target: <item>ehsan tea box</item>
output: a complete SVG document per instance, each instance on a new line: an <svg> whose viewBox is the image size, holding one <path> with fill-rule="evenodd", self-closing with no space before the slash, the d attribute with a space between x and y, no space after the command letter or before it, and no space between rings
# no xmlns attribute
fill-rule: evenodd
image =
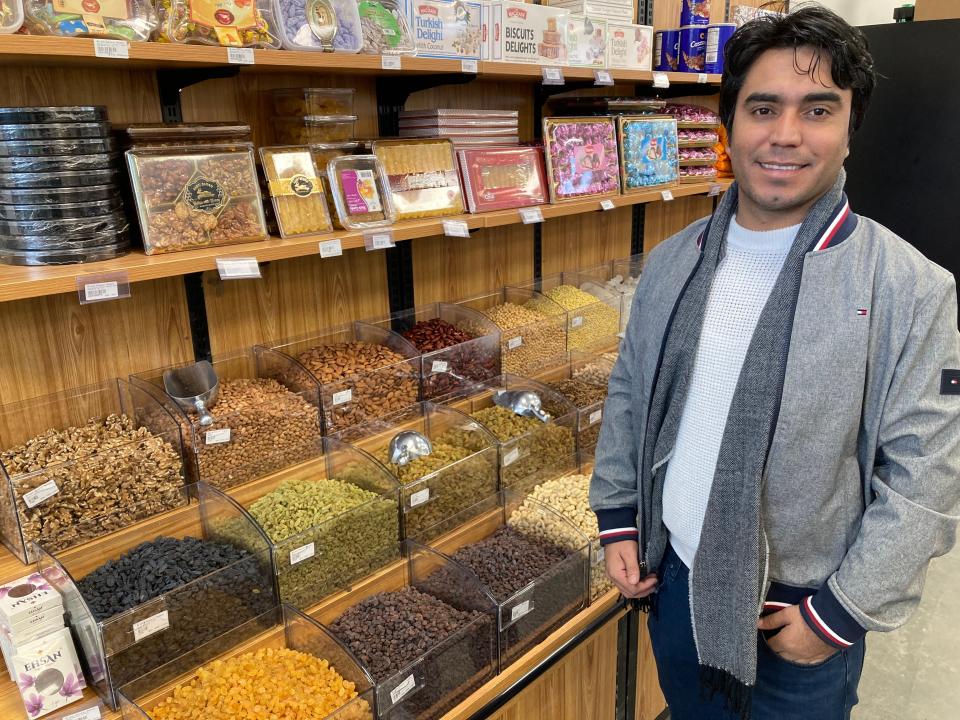
<svg viewBox="0 0 960 720"><path fill-rule="evenodd" d="M610 22L607 30L608 64L609 68L648 71L652 68L653 26L614 23Z"/></svg>
<svg viewBox="0 0 960 720"><path fill-rule="evenodd" d="M485 59L500 61L553 66L567 65L567 50L565 36L565 24L569 13L561 9L506 0L489 3L487 29L489 52Z"/></svg>

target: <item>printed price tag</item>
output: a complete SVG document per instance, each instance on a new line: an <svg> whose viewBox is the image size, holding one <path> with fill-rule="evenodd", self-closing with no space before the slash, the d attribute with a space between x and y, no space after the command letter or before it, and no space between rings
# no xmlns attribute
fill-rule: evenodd
<svg viewBox="0 0 960 720"><path fill-rule="evenodd" d="M319 244L319 251L321 258L327 258L341 256L343 252L341 240L338 238L321 242Z"/></svg>
<svg viewBox="0 0 960 720"><path fill-rule="evenodd" d="M383 55L381 58L381 68L385 70L401 70L401 57L398 55Z"/></svg>
<svg viewBox="0 0 960 720"><path fill-rule="evenodd" d="M707 84L708 82L708 75L705 73L699 73L697 77L697 83L700 84Z"/></svg>
<svg viewBox="0 0 960 720"><path fill-rule="evenodd" d="M315 554L315 543L312 542L295 549L290 552L290 565L292 566L297 564L314 556Z"/></svg>
<svg viewBox="0 0 960 720"><path fill-rule="evenodd" d="M130 285L127 273L123 272L112 272L99 274L82 276L77 278L76 282L78 291L80 305L122 298L130 297Z"/></svg>
<svg viewBox="0 0 960 720"><path fill-rule="evenodd" d="M338 392L334 393L332 397L332 404L336 406L352 401L352 389L348 389Z"/></svg>
<svg viewBox="0 0 960 720"><path fill-rule="evenodd" d="M571 327L578 328L582 326L584 320L583 316L576 316L571 319Z"/></svg>
<svg viewBox="0 0 960 720"><path fill-rule="evenodd" d="M544 220L541 209L538 207L520 208L520 214L523 224L529 224L540 223Z"/></svg>
<svg viewBox="0 0 960 720"><path fill-rule="evenodd" d="M669 78L665 72L653 72L653 86L659 88L670 88L670 83Z"/></svg>
<svg viewBox="0 0 960 720"><path fill-rule="evenodd" d="M506 467L516 462L519 458L520 452L518 448L514 448L504 455L503 460L503 466Z"/></svg>
<svg viewBox="0 0 960 720"><path fill-rule="evenodd" d="M511 622L515 622L519 619L530 613L533 608L531 601L527 600L515 606L511 610Z"/></svg>
<svg viewBox="0 0 960 720"><path fill-rule="evenodd" d="M22 495L23 499L28 508L32 508L60 492L55 480L49 480L30 491Z"/></svg>
<svg viewBox="0 0 960 720"><path fill-rule="evenodd" d="M227 47L227 59L229 64L234 64L253 65L255 62L254 52L252 48L243 48Z"/></svg>
<svg viewBox="0 0 960 720"><path fill-rule="evenodd" d="M379 250L391 248L395 247L393 236L391 231L383 231L364 234L364 240L367 251Z"/></svg>
<svg viewBox="0 0 960 720"><path fill-rule="evenodd" d="M444 235L452 237L469 238L470 236L469 228L466 221L458 220L445 220L443 223Z"/></svg>
<svg viewBox="0 0 960 720"><path fill-rule="evenodd" d="M610 73L608 70L595 70L594 74L595 78L594 85L599 86L611 86L615 84Z"/></svg>
<svg viewBox="0 0 960 720"><path fill-rule="evenodd" d="M507 344L508 350L513 350L521 346L523 342L522 337L518 336L508 340Z"/></svg>
<svg viewBox="0 0 960 720"><path fill-rule="evenodd" d="M133 624L134 643L137 643L146 638L168 628L169 628L169 616L168 611L164 610L142 621Z"/></svg>
<svg viewBox="0 0 960 720"><path fill-rule="evenodd" d="M597 410L592 412L589 416L589 424L592 425L598 423L602 418L602 410Z"/></svg>
<svg viewBox="0 0 960 720"><path fill-rule="evenodd" d="M444 373L448 371L449 365L447 361L432 361L432 373Z"/></svg>
<svg viewBox="0 0 960 720"><path fill-rule="evenodd" d="M430 489L427 488L411 494L409 501L410 507L414 508L427 502L430 498Z"/></svg>
<svg viewBox="0 0 960 720"><path fill-rule="evenodd" d="M84 288L85 299L90 302L112 299L119 297L118 283L114 281L107 282L95 283L87 284Z"/></svg>
<svg viewBox="0 0 960 720"><path fill-rule="evenodd" d="M248 257L243 258L217 258L216 263L221 280L236 279L256 279L261 277L259 265L256 258Z"/></svg>
<svg viewBox="0 0 960 720"><path fill-rule="evenodd" d="M122 40L116 40L96 38L94 41L95 56L100 58L125 59L129 59L129 42Z"/></svg>
<svg viewBox="0 0 960 720"><path fill-rule="evenodd" d="M670 201L675 200L671 190L667 189L661 191L661 196L664 201Z"/></svg>
<svg viewBox="0 0 960 720"><path fill-rule="evenodd" d="M389 693L392 703L396 704L412 691L416 686L416 682L414 676L411 674Z"/></svg>
<svg viewBox="0 0 960 720"><path fill-rule="evenodd" d="M219 444L229 442L231 438L231 428L224 428L222 429L210 430L205 432L205 443L208 445Z"/></svg>
<svg viewBox="0 0 960 720"><path fill-rule="evenodd" d="M558 67L542 67L542 76L544 85L564 85L565 83L564 75L562 69Z"/></svg>
<svg viewBox="0 0 960 720"><path fill-rule="evenodd" d="M91 707L62 717L62 720L101 720L102 715L99 707Z"/></svg>
<svg viewBox="0 0 960 720"><path fill-rule="evenodd" d="M605 211L614 209L615 207L613 200L608 198L608 199L601 200L600 205L601 209Z"/></svg>
<svg viewBox="0 0 960 720"><path fill-rule="evenodd" d="M708 197L714 197L719 195L722 189L720 184L716 183L712 183L707 194Z"/></svg>
<svg viewBox="0 0 960 720"><path fill-rule="evenodd" d="M478 73L478 64L477 60L473 59L465 59L461 61L461 72L466 73Z"/></svg>

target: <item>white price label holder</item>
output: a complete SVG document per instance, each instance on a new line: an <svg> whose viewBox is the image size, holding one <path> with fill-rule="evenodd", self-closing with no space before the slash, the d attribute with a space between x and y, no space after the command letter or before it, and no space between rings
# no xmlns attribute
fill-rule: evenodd
<svg viewBox="0 0 960 720"><path fill-rule="evenodd" d="M552 67L544 66L542 69L542 85L561 86L565 84L565 80L562 68L558 67Z"/></svg>
<svg viewBox="0 0 960 720"><path fill-rule="evenodd" d="M227 50L227 60L229 64L251 65L255 64L255 58L253 48L239 48L229 47Z"/></svg>
<svg viewBox="0 0 960 720"><path fill-rule="evenodd" d="M343 252L341 240L338 238L319 242L319 253L322 258L328 258L341 256Z"/></svg>
<svg viewBox="0 0 960 720"><path fill-rule="evenodd" d="M352 389L348 389L334 393L333 393L331 401L332 405L336 406L344 404L352 400Z"/></svg>
<svg viewBox="0 0 960 720"><path fill-rule="evenodd" d="M381 68L384 70L401 70L402 66L401 61L401 56L397 55L381 55Z"/></svg>
<svg viewBox="0 0 960 720"><path fill-rule="evenodd" d="M584 322L584 316L576 316L571 319L571 328L578 328L582 326Z"/></svg>
<svg viewBox="0 0 960 720"><path fill-rule="evenodd" d="M101 706L99 701L94 701L96 704L90 707L74 711L69 714L62 716L60 720L102 720L103 714L102 716Z"/></svg>
<svg viewBox="0 0 960 720"><path fill-rule="evenodd" d="M209 430L205 432L205 444L210 445L221 444L229 442L231 439L231 428L220 428L222 429Z"/></svg>
<svg viewBox="0 0 960 720"><path fill-rule="evenodd" d="M429 487L413 493L409 496L409 507L412 509L424 504L430 500L431 494Z"/></svg>
<svg viewBox="0 0 960 720"><path fill-rule="evenodd" d="M588 421L591 426L601 421L602 417L602 410L599 409L592 412L589 416Z"/></svg>
<svg viewBox="0 0 960 720"><path fill-rule="evenodd" d="M707 194L708 197L714 197L719 195L722 189L720 183L712 183Z"/></svg>
<svg viewBox="0 0 960 720"><path fill-rule="evenodd" d="M535 604L532 595L532 588L524 593L525 599L520 600L509 607L503 607L499 615L498 620L501 632L505 630L530 613L535 610Z"/></svg>
<svg viewBox="0 0 960 720"><path fill-rule="evenodd" d="M95 56L99 58L120 59L129 59L129 43L124 40L94 38L94 46Z"/></svg>
<svg viewBox="0 0 960 720"><path fill-rule="evenodd" d="M311 542L303 546L296 548L290 552L290 565L292 566L311 558L315 556L315 543Z"/></svg>
<svg viewBox="0 0 960 720"><path fill-rule="evenodd" d="M614 209L615 207L613 200L608 198L600 201L600 206L601 210L606 211Z"/></svg>
<svg viewBox="0 0 960 720"><path fill-rule="evenodd" d="M653 72L653 87L660 88L670 88L670 83L668 75L664 72Z"/></svg>
<svg viewBox="0 0 960 720"><path fill-rule="evenodd" d="M537 206L532 206L534 207L521 208L519 212L523 224L531 224L542 223L544 220L541 208Z"/></svg>
<svg viewBox="0 0 960 720"><path fill-rule="evenodd" d="M421 663L409 674L394 685L385 683L377 686L377 703L378 711L382 714L388 713L393 707L410 697L414 693L426 686L425 674Z"/></svg>
<svg viewBox="0 0 960 720"><path fill-rule="evenodd" d="M238 257L236 258L216 258L216 264L221 280L248 279L257 279L262 278L258 261L253 257Z"/></svg>
<svg viewBox="0 0 960 720"><path fill-rule="evenodd" d="M433 361L431 367L431 373L444 373L448 372L449 367L449 363L446 361Z"/></svg>
<svg viewBox="0 0 960 720"><path fill-rule="evenodd" d="M611 86L615 84L609 70L603 69L605 70L594 70L594 86Z"/></svg>
<svg viewBox="0 0 960 720"><path fill-rule="evenodd" d="M467 74L474 74L478 73L478 61L475 59L463 59L461 62L461 72Z"/></svg>
<svg viewBox="0 0 960 720"><path fill-rule="evenodd" d="M51 479L30 491L23 494L22 499L28 508L33 508L60 492L55 480Z"/></svg>
<svg viewBox="0 0 960 720"><path fill-rule="evenodd" d="M707 84L709 80L707 73L699 73L697 77L697 84Z"/></svg>
<svg viewBox="0 0 960 720"><path fill-rule="evenodd" d="M595 556L594 565L602 565L605 561L605 548L601 545L597 550Z"/></svg>
<svg viewBox="0 0 960 720"><path fill-rule="evenodd" d="M169 614L166 609L141 621L134 623L132 626L134 638L134 643L138 643L142 640L164 630L168 629L170 625L169 620Z"/></svg>
<svg viewBox="0 0 960 720"><path fill-rule="evenodd" d="M510 338L507 343L508 350L513 350L519 347L523 344L523 340L522 336L515 336L517 337Z"/></svg>
<svg viewBox="0 0 960 720"><path fill-rule="evenodd" d="M666 202L673 201L674 197L671 190L667 189L661 191L662 200Z"/></svg>
<svg viewBox="0 0 960 720"><path fill-rule="evenodd" d="M392 231L386 230L370 232L364 234L364 243L367 251L381 250L395 247Z"/></svg>
<svg viewBox="0 0 960 720"><path fill-rule="evenodd" d="M507 467L511 465L519 459L520 453L519 448L514 448L504 454L502 463L503 467Z"/></svg>
<svg viewBox="0 0 960 720"><path fill-rule="evenodd" d="M442 224L445 235L450 237L469 238L470 234L469 228L467 222L462 220L444 220Z"/></svg>
<svg viewBox="0 0 960 720"><path fill-rule="evenodd" d="M76 279L80 305L131 297L130 284L126 272L113 272L94 275L81 276Z"/></svg>

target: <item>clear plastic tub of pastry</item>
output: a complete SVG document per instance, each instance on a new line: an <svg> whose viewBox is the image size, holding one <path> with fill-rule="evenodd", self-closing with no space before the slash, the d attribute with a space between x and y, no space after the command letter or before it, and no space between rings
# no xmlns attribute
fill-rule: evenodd
<svg viewBox="0 0 960 720"><path fill-rule="evenodd" d="M452 141L445 139L426 139L422 140L379 140L373 143L374 154L381 162L387 175L398 220L460 214L465 211Z"/></svg>
<svg viewBox="0 0 960 720"><path fill-rule="evenodd" d="M310 145L310 150L317 168L318 172L325 176L328 164L334 158L343 155L351 155L356 153L360 149L361 143L358 141L344 141L346 142L326 143L315 143Z"/></svg>
<svg viewBox="0 0 960 720"><path fill-rule="evenodd" d="M297 117L313 115L354 115L355 88L306 88L286 88L274 89L269 92L273 108L274 114L281 117Z"/></svg>
<svg viewBox="0 0 960 720"><path fill-rule="evenodd" d="M121 244L128 242L128 229L122 229L95 233L64 235L48 235L30 236L0 235L0 248L17 251L86 250Z"/></svg>
<svg viewBox="0 0 960 720"><path fill-rule="evenodd" d="M104 138L83 138L51 140L0 141L0 156L9 157L20 157L55 156L85 154L105 154L115 152L117 148L117 142L111 137Z"/></svg>
<svg viewBox="0 0 960 720"><path fill-rule="evenodd" d="M34 124L0 124L0 140L7 141L38 140L53 140L83 138L97 138L108 137L111 133L111 127L109 123L38 123Z"/></svg>
<svg viewBox="0 0 960 720"><path fill-rule="evenodd" d="M273 117L272 122L276 141L280 144L302 144L327 143L347 141L352 138L357 115L308 115L301 117Z"/></svg>
<svg viewBox="0 0 960 720"><path fill-rule="evenodd" d="M263 170L267 180L275 215L282 238L329 231L332 227L322 180L308 146L277 146L261 148L260 153Z"/></svg>
<svg viewBox="0 0 960 720"><path fill-rule="evenodd" d="M136 149L127 151L127 159L146 254L166 253L199 247L266 240L267 234L252 145L243 147L213 148L180 147L161 149Z"/></svg>
<svg viewBox="0 0 960 720"><path fill-rule="evenodd" d="M84 36L107 37L130 41L148 41L159 22L151 0L129 0L125 2L83 2L76 0L59 0L55 3L44 0L25 0L27 24L33 34L63 36Z"/></svg>
<svg viewBox="0 0 960 720"><path fill-rule="evenodd" d="M24 17L24 12L21 0L0 0L0 34L9 34L17 32L23 23Z"/></svg>
<svg viewBox="0 0 960 720"><path fill-rule="evenodd" d="M366 54L389 55L416 55L416 45L408 21L403 3L392 0L359 0L358 8L363 41L362 52Z"/></svg>
<svg viewBox="0 0 960 720"><path fill-rule="evenodd" d="M448 109L443 108L435 109L427 109L405 110L401 111L399 117L401 124L416 119L430 119L435 122L440 120L449 121L456 119L485 120L512 120L515 125L519 119L519 111L513 110Z"/></svg>
<svg viewBox="0 0 960 720"><path fill-rule="evenodd" d="M0 264L23 266L63 265L96 262L113 259L123 256L129 252L129 243L123 243L116 245L78 250L25 251L0 249Z"/></svg>
<svg viewBox="0 0 960 720"><path fill-rule="evenodd" d="M25 221L14 221L0 220L0 235L22 236L63 235L72 235L87 234L122 230L128 227L127 219L122 212L114 212L110 214L86 218Z"/></svg>
<svg viewBox="0 0 960 720"><path fill-rule="evenodd" d="M34 107L0 107L0 124L46 123L88 123L103 122L108 118L105 106L38 106Z"/></svg>
<svg viewBox="0 0 960 720"><path fill-rule="evenodd" d="M281 45L270 0L224 0L220 3L207 0L157 0L157 8L160 18L157 39L161 42L214 45L232 47L277 48Z"/></svg>
<svg viewBox="0 0 960 720"><path fill-rule="evenodd" d="M116 199L118 190L115 184L105 184L80 187L7 188L0 189L0 203L17 206L53 206L67 204L93 204ZM101 210L92 214L103 214Z"/></svg>
<svg viewBox="0 0 960 720"><path fill-rule="evenodd" d="M98 217L122 210L122 203L118 196L112 199L96 202L81 202L52 205L16 205L0 204L0 219L11 221L35 221L73 219L82 219Z"/></svg>
<svg viewBox="0 0 960 720"><path fill-rule="evenodd" d="M116 168L81 172L22 173L6 173L0 172L0 187L6 191L13 189L43 189L47 190L88 188L101 186L116 185L119 181L120 175Z"/></svg>
<svg viewBox="0 0 960 720"><path fill-rule="evenodd" d="M333 158L328 165L327 174L340 224L346 229L361 229L387 226L395 222L396 215L388 178L382 164L375 155L358 155Z"/></svg>
<svg viewBox="0 0 960 720"><path fill-rule="evenodd" d="M12 156L8 158L0 153L0 173L42 173L85 172L91 170L113 169L118 165L119 154L113 151L104 153L97 153L86 155L57 155L33 157Z"/></svg>

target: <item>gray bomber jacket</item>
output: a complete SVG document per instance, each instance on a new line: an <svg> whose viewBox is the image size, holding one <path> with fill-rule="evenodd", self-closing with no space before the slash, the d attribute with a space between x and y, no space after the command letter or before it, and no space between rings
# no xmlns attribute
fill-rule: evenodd
<svg viewBox="0 0 960 720"><path fill-rule="evenodd" d="M778 419L766 465L761 522L770 552L763 613L797 603L807 623L823 640L838 648L848 647L869 630L889 631L903 624L919 602L929 559L947 553L954 544L960 509L960 335L957 330L957 301L954 277L880 224L852 214L844 197L805 258ZM697 261L708 218L696 222L654 249L647 260L609 387L589 500L598 517L602 544L640 537L641 560L654 572L662 558L648 557L644 528L663 521L651 513L649 478L638 478L649 399L661 349L676 302Z"/></svg>

